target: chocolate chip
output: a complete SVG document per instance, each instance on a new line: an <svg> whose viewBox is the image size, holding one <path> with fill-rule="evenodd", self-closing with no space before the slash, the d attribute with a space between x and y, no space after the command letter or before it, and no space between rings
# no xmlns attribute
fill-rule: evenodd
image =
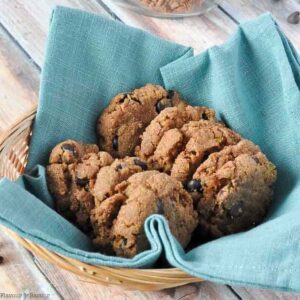
<svg viewBox="0 0 300 300"><path fill-rule="evenodd" d="M136 159L134 159L134 164L140 167L141 167L141 169L145 171L146 169L147 171L148 167L146 163L140 160Z"/></svg>
<svg viewBox="0 0 300 300"><path fill-rule="evenodd" d="M122 96L118 101L119 104L123 103L127 97L127 94L123 94Z"/></svg>
<svg viewBox="0 0 300 300"><path fill-rule="evenodd" d="M186 188L188 192L197 192L201 193L203 191L201 183L199 180L194 179L189 181L188 181L186 185Z"/></svg>
<svg viewBox="0 0 300 300"><path fill-rule="evenodd" d="M122 169L124 167L120 164L115 167L115 171L118 171Z"/></svg>
<svg viewBox="0 0 300 300"><path fill-rule="evenodd" d="M2 256L0 256L0 263L1 265L4 261L4 257Z"/></svg>
<svg viewBox="0 0 300 300"><path fill-rule="evenodd" d="M62 150L65 151L69 151L73 153L76 153L76 150L74 145L73 144L65 143L67 144L63 144L61 147Z"/></svg>
<svg viewBox="0 0 300 300"><path fill-rule="evenodd" d="M172 99L174 97L175 93L175 91L173 90L168 90L167 99Z"/></svg>
<svg viewBox="0 0 300 300"><path fill-rule="evenodd" d="M259 159L255 156L252 157L254 161L258 164L260 163Z"/></svg>
<svg viewBox="0 0 300 300"><path fill-rule="evenodd" d="M115 151L118 151L118 136L115 136L112 141L112 146Z"/></svg>
<svg viewBox="0 0 300 300"><path fill-rule="evenodd" d="M172 107L173 106L172 101L162 102L161 100L157 102L155 106L156 108L156 110L158 114L166 108L168 107Z"/></svg>
<svg viewBox="0 0 300 300"><path fill-rule="evenodd" d="M202 114L202 119L205 120L209 120L209 118L205 112Z"/></svg>
<svg viewBox="0 0 300 300"><path fill-rule="evenodd" d="M237 203L231 207L230 211L230 215L233 217L240 217L238 216L242 215L243 211L243 202L239 202Z"/></svg>
<svg viewBox="0 0 300 300"><path fill-rule="evenodd" d="M163 203L161 199L157 199L156 203L157 209L157 214L164 214L164 207Z"/></svg>
<svg viewBox="0 0 300 300"><path fill-rule="evenodd" d="M292 13L288 16L287 21L291 24L299 24L300 20L300 11L296 11Z"/></svg>
<svg viewBox="0 0 300 300"><path fill-rule="evenodd" d="M162 102L158 101L155 106L156 108L156 110L158 114L163 110L166 108L164 104Z"/></svg>
<svg viewBox="0 0 300 300"><path fill-rule="evenodd" d="M81 187L85 187L88 183L90 181L86 178L78 178L77 176L76 180L76 184Z"/></svg>

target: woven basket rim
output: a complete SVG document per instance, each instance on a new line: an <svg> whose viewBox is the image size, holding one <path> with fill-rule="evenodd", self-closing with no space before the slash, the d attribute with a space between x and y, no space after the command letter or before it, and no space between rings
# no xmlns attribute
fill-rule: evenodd
<svg viewBox="0 0 300 300"><path fill-rule="evenodd" d="M178 286L190 283L203 281L203 279L195 277L177 268L149 269L142 268L110 267L105 266L88 264L65 256L52 251L42 246L20 236L15 232L2 225L1 227L9 236L17 241L28 250L36 255L41 257L47 261L76 274L84 277L88 279L88 282L105 284L108 285L121 285L128 289L138 289L146 291L154 291ZM33 105L33 107L25 114L20 117L7 129L0 134L0 153L6 146L8 144L8 140L18 134L22 127L26 125L24 130L31 126L37 111L37 105Z"/></svg>

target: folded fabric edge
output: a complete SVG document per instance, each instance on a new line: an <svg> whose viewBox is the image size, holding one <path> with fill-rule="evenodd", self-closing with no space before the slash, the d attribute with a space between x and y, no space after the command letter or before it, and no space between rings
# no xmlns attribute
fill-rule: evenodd
<svg viewBox="0 0 300 300"><path fill-rule="evenodd" d="M47 64L50 60L49 55L51 52L50 48L51 43L55 37L55 31L64 29L57 27L57 23L61 23L59 21L63 20L69 24L76 25L76 19L92 19L95 21L99 20L108 24L116 30L125 27L132 32L142 34L147 37L163 43L167 43L168 45L173 46L176 51L176 59L186 58L193 55L193 49L170 41L167 41L160 37L143 30L124 24L118 21L109 19L102 15L62 6L55 6L52 12L48 37L47 42L45 59L41 77L39 93L39 99L42 99L43 92L47 83L44 79L47 75ZM26 172L30 171L37 163L45 164L45 160L41 159L38 151L35 146L35 140L43 137L41 136L35 137L37 134L36 125L41 118L46 118L52 116L47 116L45 111L43 111L43 101L39 100L39 104L35 119L33 123L33 135L30 142L29 155L28 163L25 169ZM158 75L161 83L162 81L161 76L158 69L157 72L157 77ZM152 81L147 81L143 84L150 83ZM97 142L89 140L88 142Z"/></svg>
<svg viewBox="0 0 300 300"><path fill-rule="evenodd" d="M150 245L150 249L139 254L132 259L129 259L104 255L100 253L83 251L83 250L73 248L68 246L60 245L59 241L55 241L50 242L43 237L36 231L32 233L25 231L17 225L9 221L7 216L3 215L2 210L0 213L0 224L10 229L22 237L40 245L48 249L64 256L80 260L80 261L97 265L116 267L126 267L130 268L141 267L149 267L157 260L161 253L162 249L160 238L155 230L148 230L147 235ZM1 188L2 192L8 186L18 189L22 189L24 193L24 197L34 197L36 201L41 201L25 190L16 184L4 178L0 180ZM49 209L49 208L45 205Z"/></svg>
<svg viewBox="0 0 300 300"><path fill-rule="evenodd" d="M209 48L203 52L195 56L188 57L184 60L177 60L166 65L161 67L160 71L164 84L164 86L168 89L174 88L171 78L172 78L171 73L172 74L182 67L195 66L191 68L195 68L199 63L199 59L209 56L209 52L221 47L227 47L234 39L237 32L242 29L249 24L253 23L253 20L249 20L241 23L235 32L221 45L217 45ZM295 77L295 81L299 87L300 83L300 56L280 28L271 14L268 12L261 15L254 19L256 22L260 22L262 20L266 22L268 26L274 26L276 29L281 42L291 66L292 71ZM189 72L189 69L186 70Z"/></svg>
<svg viewBox="0 0 300 300"><path fill-rule="evenodd" d="M164 218L156 218L157 225L159 234L164 241L163 246L165 250L167 261L172 265L184 271L193 276L203 279L222 284L226 284L244 286L259 288L270 289L279 291L292 292L299 292L300 288L294 288L282 286L261 284L256 282L255 283L246 281L233 280L218 276L212 276L206 273L198 272L186 266L182 260L183 251L179 246L178 248L178 243L173 237L168 226L166 226ZM299 274L300 276L300 269Z"/></svg>

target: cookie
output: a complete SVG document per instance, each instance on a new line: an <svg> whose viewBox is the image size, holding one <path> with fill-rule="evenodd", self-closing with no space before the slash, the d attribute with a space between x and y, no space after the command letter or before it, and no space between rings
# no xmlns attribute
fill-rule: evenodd
<svg viewBox="0 0 300 300"><path fill-rule="evenodd" d="M69 164L73 163L79 159L84 155L87 153L97 153L99 150L98 146L94 144L83 144L83 143L72 140L67 140L62 142L55 146L51 152L49 159L49 164L58 163L62 163Z"/></svg>
<svg viewBox="0 0 300 300"><path fill-rule="evenodd" d="M171 176L184 183L189 180L195 171L202 162L205 161L210 154L222 150L225 146L234 145L240 141L241 137L236 133L223 125L219 123L214 123L200 120L202 121L192 121L184 125L181 129L182 134L186 143L184 145L184 150L179 153L174 162L171 171Z"/></svg>
<svg viewBox="0 0 300 300"><path fill-rule="evenodd" d="M167 107L176 106L182 107L186 105L177 92L173 91L167 91L160 86L149 84L141 88L137 89L129 93L121 93L114 97L108 107L103 112L98 119L97 128L99 139L99 145L101 149L110 153L112 156L121 158L132 155L136 146L139 144L141 135L148 124L162 111Z"/></svg>
<svg viewBox="0 0 300 300"><path fill-rule="evenodd" d="M118 193L108 198L101 202L101 204L96 206L95 208L91 210L90 217L91 222L93 229L93 237L94 235L93 243L100 252L108 255L115 255L112 243L113 239L113 235L112 228L116 218L117 218L120 208L126 200L125 196L119 193Z"/></svg>
<svg viewBox="0 0 300 300"><path fill-rule="evenodd" d="M148 7L157 11L168 13L174 13L185 12L189 11L192 7L192 5L194 0L140 0Z"/></svg>
<svg viewBox="0 0 300 300"><path fill-rule="evenodd" d="M136 173L148 170L148 165L145 161L137 157L127 157L122 159L115 159L113 163L109 166L101 168L97 175L97 178L93 190L93 194L95 198L96 203L100 203L115 193L114 189L116 185L123 181L128 179L132 175Z"/></svg>
<svg viewBox="0 0 300 300"><path fill-rule="evenodd" d="M90 192L94 187L95 182L98 173L101 168L112 164L113 160L110 154L101 151L97 153L89 153L85 155L75 164L73 169L71 173L71 181L69 194L70 204L70 211L75 217L75 222L82 230L89 233L91 228L90 223L90 211L94 208L95 204L94 195Z"/></svg>
<svg viewBox="0 0 300 300"><path fill-rule="evenodd" d="M66 218L70 220L73 220L73 215L70 211L70 204L71 206L70 197L69 193L71 184L71 173L73 172L74 164L69 165L61 163L54 163L47 166L46 171L47 186L50 193L54 198L55 202L55 206L56 210Z"/></svg>
<svg viewBox="0 0 300 300"><path fill-rule="evenodd" d="M90 210L94 205L94 199L90 191L96 178L98 172L101 167L112 163L113 159L107 152L98 152L98 145L86 145L72 140L68 140L57 145L51 152L49 160L49 164L46 169L47 184L49 191L54 197L56 205L56 210L70 221L76 223L81 229L85 230L88 226L89 220L88 215Z"/></svg>
<svg viewBox="0 0 300 300"><path fill-rule="evenodd" d="M47 179L47 184L49 191L53 196L56 201L56 207L58 212L62 214L69 219L72 219L72 214L70 211L70 198L69 194L71 183L72 172L74 172L74 164L83 156L88 153L97 153L99 150L98 146L93 144L85 144L72 140L67 140L60 143L54 147L50 154L49 160L49 164L46 169Z"/></svg>
<svg viewBox="0 0 300 300"><path fill-rule="evenodd" d="M208 158L195 172L192 180L188 182L187 188L191 193L197 206L199 217L199 227L198 231L210 238L215 238L234 233L246 230L258 224L263 220L270 205L273 193L272 187L276 179L276 168L266 157L260 150L258 146L247 140L242 140L237 144L232 146L228 146L219 152L211 154Z"/></svg>
<svg viewBox="0 0 300 300"><path fill-rule="evenodd" d="M162 171L169 172L172 166L172 163L176 156L181 152L183 145L183 136L180 129L189 121L207 120L207 122L215 122L215 114L213 110L205 107L195 107L187 106L183 108L175 107L166 109L155 118L146 129L142 136L141 145L136 147L136 155L146 160L156 168Z"/></svg>
<svg viewBox="0 0 300 300"><path fill-rule="evenodd" d="M133 175L115 187L115 194L101 203L100 205L93 210L91 219L97 238L93 241L101 246L106 248L110 246L114 253L118 256L130 258L143 251L149 248L148 241L144 231L144 222L151 214L161 214L165 216L169 224L172 233L183 247L186 247L190 240L192 232L196 228L198 221L197 214L193 207L192 198L183 188L181 183L166 174L155 171L145 171Z"/></svg>

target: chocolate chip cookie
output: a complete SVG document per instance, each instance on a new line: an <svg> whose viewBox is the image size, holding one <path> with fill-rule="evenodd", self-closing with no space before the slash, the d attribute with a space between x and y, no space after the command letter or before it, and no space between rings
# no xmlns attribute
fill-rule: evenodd
<svg viewBox="0 0 300 300"><path fill-rule="evenodd" d="M115 159L111 165L101 168L97 175L97 178L93 190L93 194L95 198L96 203L100 203L115 193L114 189L116 185L123 181L128 179L132 175L136 173L148 170L148 166L147 162L137 157L128 157L121 159Z"/></svg>
<svg viewBox="0 0 300 300"><path fill-rule="evenodd" d="M144 231L144 222L151 214L161 214L165 216L168 221L172 234L176 237L183 247L186 247L190 240L192 232L196 228L198 221L197 214L193 207L192 198L183 188L181 183L166 174L155 171L145 171L133 175L115 187L115 194L98 205L93 209L91 218L96 237L94 241L103 249L111 248L117 256L130 258L150 247Z"/></svg>
<svg viewBox="0 0 300 300"><path fill-rule="evenodd" d="M171 176L184 183L192 177L193 173L202 162L207 158L210 153L218 151L229 145L235 145L241 138L238 134L227 128L222 124L215 121L213 110L201 107L189 107L188 105L185 109L169 108L156 117L147 128L142 138L141 146L136 148L136 153L141 157L147 160L151 168L171 174Z"/></svg>
<svg viewBox="0 0 300 300"><path fill-rule="evenodd" d="M183 149L186 140L181 129L184 125L190 121L206 120L210 123L215 121L215 114L213 110L205 107L195 107L187 106L183 108L175 107L166 109L155 118L146 129L142 136L141 145L136 147L135 154L148 161L156 169L166 172L170 172L174 161L176 157Z"/></svg>
<svg viewBox="0 0 300 300"><path fill-rule="evenodd" d="M83 144L83 143L72 140L67 140L62 142L55 146L51 152L49 160L49 164L59 163L59 164L63 163L68 165L73 163L79 159L84 155L87 153L97 153L99 150L98 146L94 144Z"/></svg>
<svg viewBox="0 0 300 300"><path fill-rule="evenodd" d="M203 164L195 171L192 180L187 183L187 189L192 195L198 211L199 217L199 227L198 231L211 238L215 238L234 233L246 230L260 223L265 216L270 204L273 192L272 187L276 179L276 168L266 157L260 150L258 146L247 140L241 140L238 144L226 147L222 150L211 154Z"/></svg>
<svg viewBox="0 0 300 300"><path fill-rule="evenodd" d="M195 0L141 0L141 2L142 2L150 8L161 12L172 13L185 12L191 9L192 7L193 2L195 2ZM200 5L203 0L198 0L199 4L197 5Z"/></svg>
<svg viewBox="0 0 300 300"><path fill-rule="evenodd" d="M101 149L110 153L113 157L117 157L121 158L132 155L135 147L140 143L140 136L143 132L146 126L162 111L167 107L177 106L182 107L186 105L177 92L173 91L167 91L160 86L149 84L141 88L137 89L129 93L121 93L114 97L109 105L100 116L97 125L97 130L99 137L99 145Z"/></svg>
<svg viewBox="0 0 300 300"><path fill-rule="evenodd" d="M74 172L74 163L87 153L96 153L100 150L97 145L89 144L85 144L72 140L67 140L62 142L55 146L51 152L49 159L49 164L47 167L47 180L48 188L50 192L54 197L56 201L56 207L58 211L63 214L70 219L72 215L69 209L70 207L70 203L69 190L71 182L71 173Z"/></svg>
<svg viewBox="0 0 300 300"><path fill-rule="evenodd" d="M91 191L93 190L96 179L98 173L101 168L112 164L113 159L109 153L101 151L97 153L89 153L85 155L75 164L73 169L71 173L70 196L70 211L75 217L75 222L83 231L87 232L91 232L90 219L90 213L91 209L95 207L95 202L94 197Z"/></svg>
<svg viewBox="0 0 300 300"><path fill-rule="evenodd" d="M184 183L191 178L194 172L201 163L206 160L210 153L216 152L222 150L225 146L237 144L241 138L238 134L226 127L220 123L209 122L201 120L202 121L192 121L184 125L181 130L185 143L182 151L179 153L174 162L171 171L171 176Z"/></svg>
<svg viewBox="0 0 300 300"><path fill-rule="evenodd" d="M107 152L98 152L98 145L86 145L72 140L68 140L57 145L52 151L49 160L49 164L46 169L48 189L53 196L56 202L56 208L58 212L71 221L77 224L80 228L84 230L88 228L89 219L88 214L91 208L94 207L94 200L90 190L93 186L98 172L101 167L112 163L113 159Z"/></svg>

